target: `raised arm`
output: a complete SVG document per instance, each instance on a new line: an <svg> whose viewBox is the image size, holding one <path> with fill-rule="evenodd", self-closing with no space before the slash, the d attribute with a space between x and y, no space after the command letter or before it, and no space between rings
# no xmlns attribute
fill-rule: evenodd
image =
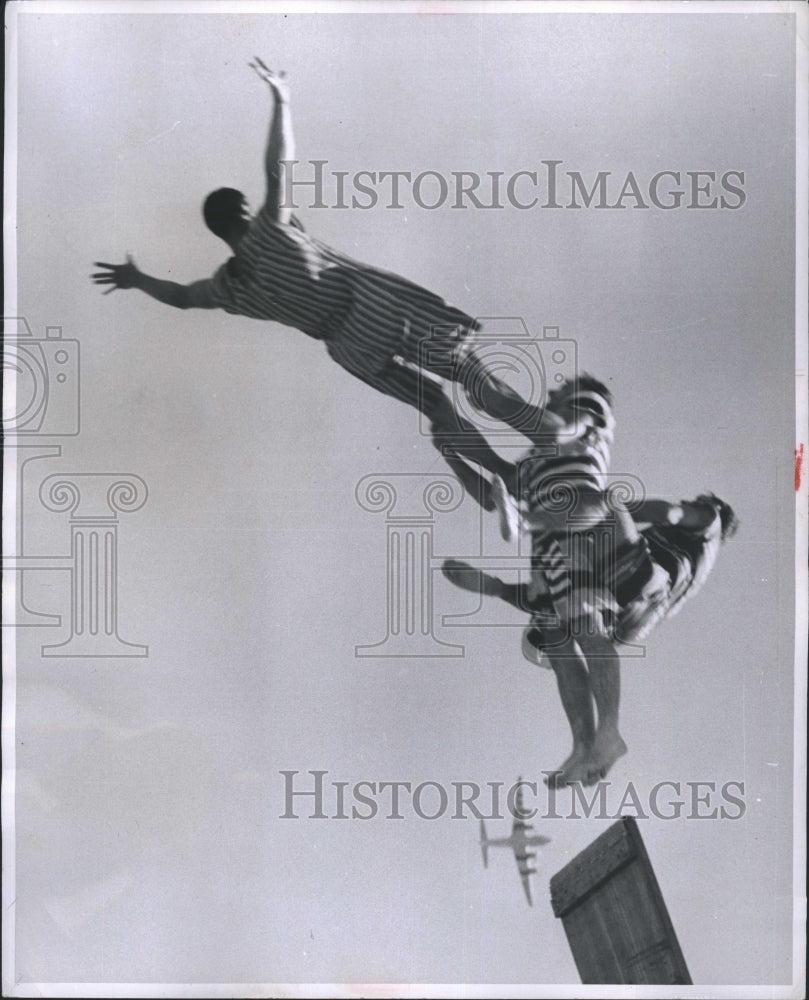
<svg viewBox="0 0 809 1000"><path fill-rule="evenodd" d="M276 222L288 224L292 214L292 206L286 206L285 175L286 163L295 159L295 147L289 99L289 90L285 73L271 70L256 56L255 61L249 64L269 86L274 100L274 108L265 157L265 168L267 184L267 191L264 208Z"/></svg>
<svg viewBox="0 0 809 1000"><path fill-rule="evenodd" d="M681 523L684 511L681 505L658 499L648 499L643 501L631 511L633 519L636 523L647 523L655 525L671 525Z"/></svg>
<svg viewBox="0 0 809 1000"><path fill-rule="evenodd" d="M632 513L634 520L640 523L645 522L657 525L677 525L691 532L703 532L712 526L717 516L717 508L704 498L697 498L697 500L672 503L657 499L644 500Z"/></svg>
<svg viewBox="0 0 809 1000"><path fill-rule="evenodd" d="M104 294L120 289L137 288L156 300L176 308L185 309L195 306L203 308L214 308L215 304L205 293L207 282L203 281L188 285L151 277L138 269L132 257L128 255L126 263L120 266L102 262L95 262L95 266L106 270L94 273L91 277L95 284L111 286Z"/></svg>

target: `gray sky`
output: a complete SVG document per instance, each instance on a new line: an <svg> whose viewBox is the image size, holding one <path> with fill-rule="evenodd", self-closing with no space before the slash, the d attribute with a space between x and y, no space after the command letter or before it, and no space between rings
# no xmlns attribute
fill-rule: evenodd
<svg viewBox="0 0 809 1000"><path fill-rule="evenodd" d="M350 254L419 282L475 316L522 316L533 333L550 324L577 342L580 364L612 386L618 423L612 470L640 475L649 494L676 500L709 489L732 502L743 524L699 598L653 636L646 658L624 664L622 728L630 750L610 774L617 789L633 781L643 796L658 781L744 781L746 812L740 821L643 820L641 831L696 984L783 984L791 980L793 615L794 185L793 21L784 15L282 15L19 14L18 309L37 331L52 323L81 341L82 431L44 471L132 471L149 484L149 504L120 522L120 635L150 645L144 660L42 659L42 630L19 634L17 672L17 976L24 982L294 982L577 983L566 938L548 903L548 878L606 828L607 820L537 821L553 842L539 853L534 910L526 908L512 857L497 854L483 870L474 820L283 821L282 769L327 769L331 781L535 781L567 755L569 738L552 677L521 660L517 612L491 605L492 629L440 628L442 639L466 645L463 659L356 659L353 646L382 639L385 626L385 519L355 502L355 485L367 474L445 472L412 410L374 393L331 362L322 346L292 330L217 313L172 311L134 291L102 297L88 279L93 260L119 261L128 250L146 272L185 283L212 273L228 253L203 227L199 204L209 189L232 184L260 204L270 99L246 63L255 54L290 73L299 159L327 159L331 170L533 171L552 158L592 179L600 169L647 179L659 170L744 170L746 202L739 211L440 209L300 210L307 229ZM470 502L435 520L436 555L469 555L481 519ZM67 521L38 507L32 473L29 550L66 551ZM42 609L65 608L67 574L42 574L31 589ZM475 601L435 575L436 617L472 610ZM485 551L510 553L485 520ZM492 836L508 833L504 820L488 823Z"/></svg>

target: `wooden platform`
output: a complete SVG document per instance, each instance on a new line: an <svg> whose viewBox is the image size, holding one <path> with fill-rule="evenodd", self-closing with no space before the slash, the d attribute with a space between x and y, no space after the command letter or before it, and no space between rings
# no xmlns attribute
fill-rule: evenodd
<svg viewBox="0 0 809 1000"><path fill-rule="evenodd" d="M552 911L562 922L583 984L691 985L691 979L636 822L633 818L625 818L612 825L588 847L551 878Z"/></svg>

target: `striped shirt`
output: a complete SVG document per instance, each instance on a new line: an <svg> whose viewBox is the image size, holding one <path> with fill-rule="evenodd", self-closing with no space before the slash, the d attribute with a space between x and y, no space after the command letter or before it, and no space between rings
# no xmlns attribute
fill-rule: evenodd
<svg viewBox="0 0 809 1000"><path fill-rule="evenodd" d="M217 307L233 314L282 323L324 342L331 357L348 371L360 377L380 373L396 354L418 364L420 339L444 337L455 342L477 326L471 317L449 305L440 297L395 274L358 262L307 234L299 224L278 224L266 210L261 211L238 244L235 255L210 278L189 286L190 306Z"/></svg>
<svg viewBox="0 0 809 1000"><path fill-rule="evenodd" d="M615 420L608 399L592 389L581 389L570 400L580 417L578 432L572 439L559 440L552 448L536 443L518 463L518 494L530 511L537 512L544 510L574 514L578 495L581 491L602 493L605 488L614 434ZM534 528L531 533L532 597L547 594L563 617L571 610L564 604L572 591L588 587L595 590L597 585L590 572L590 559L579 550L587 543L573 533Z"/></svg>
<svg viewBox="0 0 809 1000"><path fill-rule="evenodd" d="M546 443L538 442L524 455L519 464L521 498L534 509L548 503L555 509L553 498L554 486L568 481L600 491L604 489L614 437L615 420L609 403L603 395L591 389L583 389L572 395L570 403L580 417L576 436L557 441L551 449Z"/></svg>

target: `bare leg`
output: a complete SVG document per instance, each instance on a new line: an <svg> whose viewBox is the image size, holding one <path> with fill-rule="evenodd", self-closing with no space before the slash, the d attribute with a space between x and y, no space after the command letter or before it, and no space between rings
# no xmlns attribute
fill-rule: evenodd
<svg viewBox="0 0 809 1000"><path fill-rule="evenodd" d="M386 369L373 377L366 378L355 372L355 376L379 391L418 409L430 422L433 443L473 497L487 509L491 509L488 483L467 465L462 465L462 458L476 463L504 479L508 485L516 477L513 464L500 457L490 446L479 430L457 412L441 386L435 383L441 379L434 372L419 369L416 365L392 358Z"/></svg>
<svg viewBox="0 0 809 1000"><path fill-rule="evenodd" d="M591 781L595 781L605 777L616 761L628 751L619 729L620 683L620 659L612 640L592 629L579 636L578 640L585 655L590 673L590 683L598 714L598 725L593 749ZM614 516L613 528L615 549L620 549L639 540L639 530L621 502L613 501L612 508Z"/></svg>
<svg viewBox="0 0 809 1000"><path fill-rule="evenodd" d="M620 675L620 659L611 641L602 635L579 636L579 643L586 657L590 675L590 685L598 713L598 726L593 747L592 768L589 778L593 782L605 777L614 763L628 751L619 731Z"/></svg>
<svg viewBox="0 0 809 1000"><path fill-rule="evenodd" d="M592 783L590 777L593 771L591 758L595 739L595 721L590 679L584 655L574 639L568 638L562 643L556 643L548 653L550 664L556 675L560 698L573 735L573 750L569 757L553 775L546 779L546 783L560 786L579 781L586 785Z"/></svg>

